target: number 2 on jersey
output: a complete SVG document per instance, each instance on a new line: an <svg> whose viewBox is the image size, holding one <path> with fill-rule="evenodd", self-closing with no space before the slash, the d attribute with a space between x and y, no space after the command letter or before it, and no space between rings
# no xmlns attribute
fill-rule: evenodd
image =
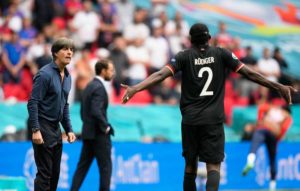
<svg viewBox="0 0 300 191"><path fill-rule="evenodd" d="M207 81L206 81L204 86L200 94L200 96L209 96L213 95L213 91L209 91L207 90L211 82L213 77L213 73L211 69L212 68L206 67L202 67L204 68L201 68L199 72L198 77L202 78L203 73L206 72L208 73L208 76Z"/></svg>

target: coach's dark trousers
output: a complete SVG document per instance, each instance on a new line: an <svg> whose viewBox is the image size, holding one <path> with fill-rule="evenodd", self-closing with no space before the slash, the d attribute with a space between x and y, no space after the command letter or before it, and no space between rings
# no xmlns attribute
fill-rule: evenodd
<svg viewBox="0 0 300 191"><path fill-rule="evenodd" d="M48 147L43 144L41 145L33 144L34 152L34 156L37 168L37 172L36 177L34 181L34 191L56 191L59 178L60 170L60 166L62 151L62 144L58 144L52 147Z"/></svg>
<svg viewBox="0 0 300 191"><path fill-rule="evenodd" d="M61 133L60 128L58 122L50 122L40 118L39 121L42 135L44 140L44 144L33 144L35 162L37 167L37 172L36 177L34 181L34 191L56 191L59 178L60 171L60 167L62 152L62 148Z"/></svg>
<svg viewBox="0 0 300 191"><path fill-rule="evenodd" d="M110 189L110 184L112 171L111 150L111 140L109 135L106 135L102 134L96 136L98 137L94 140L83 140L83 144L80 157L72 182L71 191L78 191L83 181L94 158L95 157L97 161L98 168L100 175L100 186L99 190L102 191L109 191Z"/></svg>

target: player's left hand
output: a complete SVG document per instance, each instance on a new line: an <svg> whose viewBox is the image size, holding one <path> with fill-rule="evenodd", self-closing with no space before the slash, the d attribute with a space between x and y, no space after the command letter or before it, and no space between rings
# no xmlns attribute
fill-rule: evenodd
<svg viewBox="0 0 300 191"><path fill-rule="evenodd" d="M67 135L68 137L68 141L69 143L73 143L76 139L76 137L74 133L73 132L69 132Z"/></svg>
<svg viewBox="0 0 300 191"><path fill-rule="evenodd" d="M125 92L122 98L122 103L124 104L128 102L137 92L136 89L130 86L123 84L120 85L124 88L125 88Z"/></svg>

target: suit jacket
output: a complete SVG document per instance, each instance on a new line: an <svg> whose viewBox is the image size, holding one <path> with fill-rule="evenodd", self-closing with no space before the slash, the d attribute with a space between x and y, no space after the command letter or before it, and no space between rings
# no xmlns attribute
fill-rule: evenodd
<svg viewBox="0 0 300 191"><path fill-rule="evenodd" d="M82 139L96 139L98 134L105 134L107 127L110 126L107 119L108 97L104 85L99 79L95 78L87 85L87 86L83 92L83 94L81 104L81 118L83 122L82 135Z"/></svg>

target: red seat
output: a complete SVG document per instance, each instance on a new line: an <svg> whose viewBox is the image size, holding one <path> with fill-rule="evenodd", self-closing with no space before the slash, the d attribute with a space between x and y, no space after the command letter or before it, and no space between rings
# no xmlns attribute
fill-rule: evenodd
<svg viewBox="0 0 300 191"><path fill-rule="evenodd" d="M231 97L225 97L224 100L224 108L226 119L225 123L228 125L231 125L232 121L232 116L234 103L234 99Z"/></svg>

